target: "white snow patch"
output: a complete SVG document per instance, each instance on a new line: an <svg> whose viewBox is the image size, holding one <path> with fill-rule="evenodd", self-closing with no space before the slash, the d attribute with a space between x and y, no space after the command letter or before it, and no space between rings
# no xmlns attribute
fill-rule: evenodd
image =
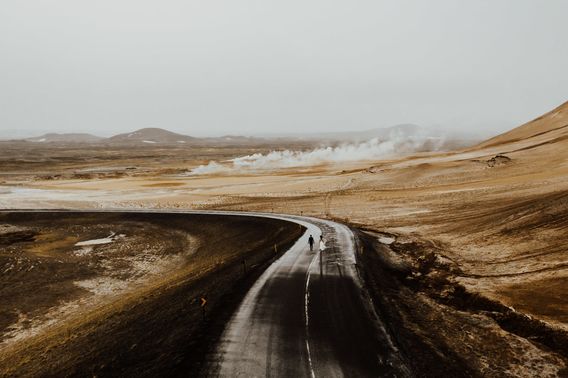
<svg viewBox="0 0 568 378"><path fill-rule="evenodd" d="M94 247L92 246L85 246L81 248L73 252L77 256L84 256L90 254L93 250Z"/></svg>
<svg viewBox="0 0 568 378"><path fill-rule="evenodd" d="M153 144L157 143L156 141L146 140L141 141L144 143Z"/></svg>
<svg viewBox="0 0 568 378"><path fill-rule="evenodd" d="M386 244L389 245L393 243L396 239L391 237L379 237L378 239L380 243Z"/></svg>
<svg viewBox="0 0 568 378"><path fill-rule="evenodd" d="M124 234L116 235L116 233L112 232L111 233L108 237L104 238L88 240L79 242L76 243L75 246L91 246L95 245L108 244L113 242L118 239L125 237L125 235Z"/></svg>
<svg viewBox="0 0 568 378"><path fill-rule="evenodd" d="M75 314L79 314L92 308L107 300L111 300L133 288L143 286L150 280L166 271L174 270L185 261L183 255L178 255L162 257L144 253L139 260L131 261L134 275L132 279L123 279L106 275L87 280L74 281L75 285L88 291L91 295L57 305L48 310L43 316L39 317L30 316L24 313L19 313L18 320L6 328L4 335L4 340L0 342L0 349L13 343L41 333L46 329L57 324Z"/></svg>
<svg viewBox="0 0 568 378"><path fill-rule="evenodd" d="M99 277L91 279L83 280L74 282L76 286L80 287L89 291L94 294L106 296L107 295L117 294L127 289L131 284L131 282L111 277Z"/></svg>

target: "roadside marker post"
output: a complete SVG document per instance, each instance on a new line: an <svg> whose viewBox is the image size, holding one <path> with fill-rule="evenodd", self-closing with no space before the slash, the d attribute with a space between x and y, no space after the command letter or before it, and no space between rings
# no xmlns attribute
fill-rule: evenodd
<svg viewBox="0 0 568 378"><path fill-rule="evenodd" d="M207 301L205 297L206 296L202 296L201 298L200 296L200 306L202 310L202 315L204 321L206 314L206 309Z"/></svg>

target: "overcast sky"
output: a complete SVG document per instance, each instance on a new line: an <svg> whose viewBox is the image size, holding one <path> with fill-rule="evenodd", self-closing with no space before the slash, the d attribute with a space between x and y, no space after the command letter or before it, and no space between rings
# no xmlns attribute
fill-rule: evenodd
<svg viewBox="0 0 568 378"><path fill-rule="evenodd" d="M145 127L160 127L192 135L248 134L278 132L358 130L404 123L458 130L497 133L521 124L568 100L568 0L428 0L403 1L263 0L155 0L151 1L3 0L0 4L0 137L45 132L85 132L108 135Z"/></svg>

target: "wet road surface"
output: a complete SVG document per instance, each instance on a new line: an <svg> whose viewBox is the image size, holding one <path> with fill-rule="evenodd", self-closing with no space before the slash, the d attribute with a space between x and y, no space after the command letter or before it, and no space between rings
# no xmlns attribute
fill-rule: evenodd
<svg viewBox="0 0 568 378"><path fill-rule="evenodd" d="M391 339L374 311L357 273L354 236L350 229L342 224L313 218L286 216L264 215L293 221L306 227L307 231L290 250L268 268L252 287L227 325L214 354L208 358L208 376L239 377L353 377L406 376L407 372ZM320 253L317 241L323 232L326 249ZM311 233L316 240L314 251L309 251L308 238Z"/></svg>
<svg viewBox="0 0 568 378"><path fill-rule="evenodd" d="M303 236L285 253L266 269L250 289L227 325L213 353L207 357L205 376L239 377L364 377L411 376L395 345L375 311L358 275L355 257L355 237L348 227L335 222L314 218L261 213L214 211L184 211L105 209L87 212L123 212L211 214L231 216L236 215L282 219L294 222L307 228ZM320 253L317 240L323 233L326 249ZM309 250L308 239L312 234L316 241L313 252Z"/></svg>

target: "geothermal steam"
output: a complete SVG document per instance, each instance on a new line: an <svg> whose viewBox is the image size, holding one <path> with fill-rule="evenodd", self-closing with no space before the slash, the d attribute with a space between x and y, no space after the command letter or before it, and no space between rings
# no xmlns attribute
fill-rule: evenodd
<svg viewBox="0 0 568 378"><path fill-rule="evenodd" d="M200 175L214 173L228 173L235 172L271 170L298 167L304 167L330 163L371 160L402 155L419 151L432 151L440 149L444 142L443 138L416 135L410 136L392 132L387 138L375 138L365 142L340 145L335 147L322 147L309 151L273 151L267 154L258 153L235 158L222 163L212 161L208 164L199 166L191 171L191 175Z"/></svg>

